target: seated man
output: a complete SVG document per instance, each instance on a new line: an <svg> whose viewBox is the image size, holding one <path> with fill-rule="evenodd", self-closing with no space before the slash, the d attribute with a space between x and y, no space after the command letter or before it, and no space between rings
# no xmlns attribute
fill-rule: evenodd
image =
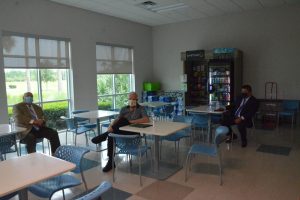
<svg viewBox="0 0 300 200"><path fill-rule="evenodd" d="M22 127L26 128L26 131L22 132L19 137L26 145L27 152L30 153L36 152L36 138L46 138L50 141L52 154L53 155L56 150L60 145L60 143L57 131L50 128L46 127L46 123L43 111L41 107L33 103L33 94L29 92L23 94L23 102L17 104L13 106L13 115L16 121L16 125Z"/></svg>
<svg viewBox="0 0 300 200"><path fill-rule="evenodd" d="M252 89L250 85L243 85L241 90L242 94L238 99L234 107L231 111L224 113L224 118L222 123L221 124L228 127L230 131L229 131L228 135L230 136L227 142L231 142L231 140L237 138L236 134L231 139L232 130L230 126L235 124L237 127L240 133L241 141L241 146L246 148L247 144L247 132L246 128L252 127L253 126L252 122L252 118L253 118L258 108L258 103L257 99L253 96L252 95Z"/></svg>
<svg viewBox="0 0 300 200"><path fill-rule="evenodd" d="M107 154L109 159L106 165L103 169L103 172L107 172L111 170L113 166L112 167L113 151L113 139L109 137L108 136L109 133L122 134L128 135L131 134L138 134L136 133L135 133L124 131L119 130L119 127L124 126L129 124L140 123L145 123L149 122L149 119L146 112L144 108L137 103L138 97L137 93L133 92L131 92L128 97L129 101L128 102L129 105L122 108L121 110L118 118L112 122L108 128L107 132L104 133L92 139L92 142L96 144L106 140L107 136L108 138L108 142L107 147L108 151Z"/></svg>

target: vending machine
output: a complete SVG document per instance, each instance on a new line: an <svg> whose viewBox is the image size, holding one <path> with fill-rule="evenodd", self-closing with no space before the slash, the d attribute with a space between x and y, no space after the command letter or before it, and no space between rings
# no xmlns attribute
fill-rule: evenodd
<svg viewBox="0 0 300 200"><path fill-rule="evenodd" d="M187 90L185 94L185 106L194 106L217 103L226 106L233 102L236 96L238 96L240 92L242 84L242 52L235 48L216 48L212 50L204 50L188 51L183 53L182 57L184 61L184 72L187 77Z"/></svg>

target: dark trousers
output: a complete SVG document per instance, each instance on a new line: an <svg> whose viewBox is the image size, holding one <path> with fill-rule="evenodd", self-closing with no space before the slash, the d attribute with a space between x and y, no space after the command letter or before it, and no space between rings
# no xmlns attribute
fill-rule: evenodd
<svg viewBox="0 0 300 200"><path fill-rule="evenodd" d="M232 115L226 115L226 113L223 117L223 119L221 123L221 125L226 126L229 128L229 132L228 135L230 136L232 132L232 130L231 126L233 125L237 125L237 127L239 131L241 139L242 144L247 144L247 126L245 121L243 121L239 124L235 124L234 119L236 118Z"/></svg>
<svg viewBox="0 0 300 200"><path fill-rule="evenodd" d="M27 134L25 138L22 139L22 140L26 145L27 152L30 153L36 152L36 139L43 138L45 138L49 140L50 141L52 154L54 154L56 150L60 145L60 141L59 139L58 132L57 131L47 127L42 127L38 130L37 130L34 128Z"/></svg>

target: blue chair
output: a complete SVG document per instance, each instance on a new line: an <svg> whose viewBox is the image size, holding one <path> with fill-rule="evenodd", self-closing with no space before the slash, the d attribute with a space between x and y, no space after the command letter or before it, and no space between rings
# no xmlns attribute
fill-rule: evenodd
<svg viewBox="0 0 300 200"><path fill-rule="evenodd" d="M293 128L293 125L296 121L296 116L299 109L299 101L297 100L284 100L282 103L282 111L278 112L278 118L277 122L279 123L280 118L291 118L291 125Z"/></svg>
<svg viewBox="0 0 300 200"><path fill-rule="evenodd" d="M82 160L85 154L89 152L90 151L86 149L81 147L71 146L62 146L58 147L55 153L55 157L56 157L63 160L74 163L76 166L74 170L71 171L75 173L76 173L80 172L82 181L69 174L65 174L51 178L47 180L38 183L29 187L28 190L34 194L42 198L46 198L51 199L51 198L55 192L62 190L63 195L63 199L65 199L64 189L80 185L83 181L86 191L87 189L87 185L84 176L82 168Z"/></svg>
<svg viewBox="0 0 300 200"><path fill-rule="evenodd" d="M4 157L6 160L6 154L8 153L17 152L18 157L19 155L19 154L16 141L16 136L14 133L13 135L1 136L0 139L0 153L1 151L3 155L4 153Z"/></svg>
<svg viewBox="0 0 300 200"><path fill-rule="evenodd" d="M103 129L101 128L108 128L111 123L112 120L116 118L116 116L111 116L107 118L109 119L108 120L102 121L100 122L101 130ZM110 111L114 111L118 112L121 110L119 109L110 109Z"/></svg>
<svg viewBox="0 0 300 200"><path fill-rule="evenodd" d="M220 126L216 129L215 134L214 145L200 144L196 144L192 145L188 153L186 160L185 179L186 182L187 180L187 173L188 169L191 170L191 160L193 156L191 155L194 155L199 154L213 157L217 157L219 162L220 183L221 186L222 184L222 168L221 153L219 149L219 145L226 139L226 136L229 131L228 127L222 126Z"/></svg>
<svg viewBox="0 0 300 200"><path fill-rule="evenodd" d="M87 146L89 145L88 141L88 137L87 132L93 132L95 136L95 132L93 128L89 128L84 126L79 126L76 124L76 120L73 118L68 118L64 116L59 117L64 120L66 123L67 128L66 131L66 143L67 145L68 132L74 133L73 134L73 141L75 135L75 139L74 143L76 147L77 141L77 135L83 134L84 132L86 140L86 144Z"/></svg>
<svg viewBox="0 0 300 200"><path fill-rule="evenodd" d="M37 138L36 140L36 144L41 143L42 143L42 150L44 154L45 152L44 139L46 138ZM19 153L20 157L22 155L22 151L21 146L22 144L26 145L26 142L25 141L21 139L19 142ZM49 155L51 155L50 144L49 146L49 141L47 140L48 141L48 145Z"/></svg>
<svg viewBox="0 0 300 200"><path fill-rule="evenodd" d="M9 194L2 197L0 197L0 200L8 200L12 198L17 195L18 195L18 192L14 192L14 193ZM0 162L4 160L2 154L1 150L0 153Z"/></svg>
<svg viewBox="0 0 300 200"><path fill-rule="evenodd" d="M113 155L122 154L129 155L130 161L130 168L132 165L131 157L134 156L138 157L139 163L139 168L140 184L142 187L141 174L141 157L148 151L146 150L150 150L151 156L152 159L152 156L151 148L145 145L141 145L141 136L139 135L124 135L114 134L110 133L109 136L113 138L114 142L114 150ZM113 166L113 182L114 180L115 182L115 170ZM115 164L115 157L112 162L113 165ZM152 160L151 161L151 166L152 164Z"/></svg>
<svg viewBox="0 0 300 200"><path fill-rule="evenodd" d="M175 152L177 152L177 162L178 164L179 156L179 144L180 140L184 138L188 138L188 136L191 140L191 136L192 128L190 127L172 134L168 136L161 137L161 139L160 152L162 149L162 140L171 141L175 142ZM192 122L193 118L190 116L174 116L173 121L176 122L181 122L185 123L192 124ZM191 145L191 141L190 139L190 143ZM161 156L161 151L160 154Z"/></svg>
<svg viewBox="0 0 300 200"><path fill-rule="evenodd" d="M97 200L101 199L101 195L107 191L112 188L112 187L111 183L107 182L108 181L103 181L100 185L87 194L86 194L83 196L79 198L74 199L77 200Z"/></svg>
<svg viewBox="0 0 300 200"><path fill-rule="evenodd" d="M74 117L75 120L77 125L79 126L83 126L87 128L94 129L98 126L97 125L96 123L90 123L90 119L86 118L78 117ZM87 112L90 110L75 110L71 112L73 113L71 114L77 114Z"/></svg>
<svg viewBox="0 0 300 200"><path fill-rule="evenodd" d="M208 130L208 116L207 114L191 113L189 114L192 116L193 116L192 124L193 126L194 138L196 135L196 129L201 129L201 135L204 142L204 137L205 137L204 133L204 129ZM200 134L199 137L201 140Z"/></svg>
<svg viewBox="0 0 300 200"><path fill-rule="evenodd" d="M165 105L163 108L163 113L164 117L173 118L174 108L174 106L172 105Z"/></svg>

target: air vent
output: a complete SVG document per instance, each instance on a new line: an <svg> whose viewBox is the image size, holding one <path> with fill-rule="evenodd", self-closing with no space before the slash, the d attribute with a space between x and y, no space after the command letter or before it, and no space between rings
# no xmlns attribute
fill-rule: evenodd
<svg viewBox="0 0 300 200"><path fill-rule="evenodd" d="M152 1L146 1L142 3L141 2L141 6L147 9L149 9L156 6L158 4Z"/></svg>
<svg viewBox="0 0 300 200"><path fill-rule="evenodd" d="M189 7L187 5L181 2L182 3L170 4L158 5L158 4L152 1L146 1L136 5L138 6L145 9L156 13L172 11L181 9Z"/></svg>

